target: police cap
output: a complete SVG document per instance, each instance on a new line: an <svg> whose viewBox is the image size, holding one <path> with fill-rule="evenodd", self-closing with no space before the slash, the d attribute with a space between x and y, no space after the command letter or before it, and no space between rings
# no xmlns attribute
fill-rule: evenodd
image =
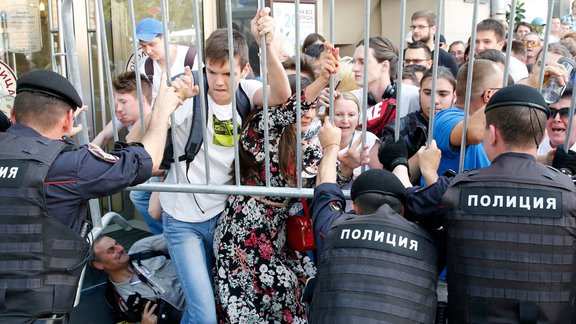
<svg viewBox="0 0 576 324"><path fill-rule="evenodd" d="M550 112L547 104L542 95L535 89L529 86L520 84L515 84L503 88L497 91L489 100L485 108L485 113L496 108L512 106L518 106L537 109L545 112L546 116L549 116Z"/></svg>
<svg viewBox="0 0 576 324"><path fill-rule="evenodd" d="M26 91L40 93L55 97L64 101L72 107L73 111L82 106L82 101L78 93L74 87L69 81L59 74L48 70L35 70L25 74L17 80L16 94Z"/></svg>
<svg viewBox="0 0 576 324"><path fill-rule="evenodd" d="M353 201L362 194L371 193L377 193L394 196L399 199L404 203L406 202L406 190L404 186L396 176L387 170L379 169L372 169L363 173L353 182L350 194Z"/></svg>

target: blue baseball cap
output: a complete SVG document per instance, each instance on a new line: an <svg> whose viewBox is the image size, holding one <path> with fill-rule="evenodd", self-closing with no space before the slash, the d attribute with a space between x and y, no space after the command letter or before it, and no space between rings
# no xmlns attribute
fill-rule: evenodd
<svg viewBox="0 0 576 324"><path fill-rule="evenodd" d="M544 21L545 20L539 17L537 17L533 19L531 23L534 26L542 26L546 25L546 22Z"/></svg>
<svg viewBox="0 0 576 324"><path fill-rule="evenodd" d="M152 40L159 35L163 35L164 33L162 22L156 19L152 18L144 18L137 24L136 29L136 34L137 38L141 41L148 42Z"/></svg>

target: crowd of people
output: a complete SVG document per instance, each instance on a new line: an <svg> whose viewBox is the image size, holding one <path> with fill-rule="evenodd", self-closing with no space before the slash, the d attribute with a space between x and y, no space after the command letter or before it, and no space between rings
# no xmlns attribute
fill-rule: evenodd
<svg viewBox="0 0 576 324"><path fill-rule="evenodd" d="M114 81L115 118L89 144L78 148L68 137L74 134L73 120L83 102L68 80L50 71L33 71L19 78L10 127L0 135L0 207L8 213L0 218L0 262L1 322L26 323L33 320L66 323L83 262L109 274L106 298L119 320L147 323L326 323L359 322L418 323L576 322L576 249L576 190L570 176L576 173L576 152L563 149L565 144L576 147L576 133L570 123L573 76L558 60L575 57L576 45L576 0L570 15L552 20L549 47L544 49L540 22L516 24L511 56L506 60L507 26L491 18L478 22L473 54L469 40L454 40L447 49L435 47L436 15L428 9L411 14L411 38L407 44L396 44L381 35L358 41L352 57L341 57L340 50L317 33L306 37L299 64L301 75L296 78L295 58L284 59L269 7L258 10L250 24L255 45L266 50L267 85L261 82L245 37L233 30L232 48L228 47L228 29L217 29L208 36L202 61L195 49L170 44L165 53L162 22L148 17L138 23L135 34L148 57L138 70L117 75ZM81 236L89 199L104 196L153 178L168 184L204 184L210 173L209 185L233 184L237 171L242 185L315 188L313 199L237 194L230 195L182 192L132 192L130 197L155 235L135 244L128 252L109 236L97 237L91 249ZM286 226L292 217L309 218L315 246L305 250L288 244L296 233ZM553 102L538 92L538 76L542 69L546 80L553 80L563 92ZM114 129L125 127L130 131L108 154L100 149L114 137ZM239 142L239 170L234 169L234 142ZM172 86L166 86L166 61L171 63ZM404 52L403 75L398 74L399 50ZM200 70L204 78L204 93L198 88ZM334 91L329 90L331 75L336 79ZM205 109L206 125L202 125L201 109ZM366 116L362 116L362 103L367 102ZM400 97L396 91L399 81L403 83ZM361 134L363 119L368 133ZM350 188L350 201L343 193Z"/></svg>

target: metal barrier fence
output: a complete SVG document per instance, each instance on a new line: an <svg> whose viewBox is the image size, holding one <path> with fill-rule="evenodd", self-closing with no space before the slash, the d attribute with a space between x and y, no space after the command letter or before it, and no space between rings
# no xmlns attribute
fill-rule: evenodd
<svg viewBox="0 0 576 324"><path fill-rule="evenodd" d="M206 176L204 184L189 184L185 175L177 174L178 184L153 183L149 182L129 189L140 191L178 192L291 197L311 197L314 191L309 188L302 188L302 166L300 113L301 107L297 100L297 127L298 145L296 160L298 183L296 187L274 187L270 185L270 170L266 169L266 185L258 187L242 185L240 178L238 131L233 126L235 163L235 184L215 184L210 181L210 166L207 146L204 151L205 159ZM95 27L90 26L87 32L96 35L96 45L98 52L97 67L90 66L90 72L97 71L100 76L98 85L101 94L108 93L108 102L102 100L102 106L108 105L110 117L114 116L114 103L112 97L111 74L109 62L105 23L102 1L97 1L97 18ZM62 32L58 36L64 40L66 51L66 64L61 63L62 73L66 74L75 87L80 90L82 86L80 79L75 41L71 0L62 0L58 26ZM476 26L478 22L478 14L479 0L475 0L471 30L469 66L466 87L464 129L466 129L470 112L470 104L476 40ZM434 129L434 117L439 51L434 51L433 60L433 77L428 134L428 145L430 143ZM517 0L512 0L510 11L511 15L508 35L503 87L507 85L509 72L513 33ZM361 103L362 129L362 142L366 142L366 131L368 103L368 65L364 64L364 75L363 99ZM195 28L199 67L203 66L203 37L199 10L196 10L192 24ZM129 5L133 53L136 68L143 63L139 62L134 13L134 2L130 0ZM201 94L193 100L199 100L202 114L204 143L207 143L205 108L207 104L203 95L205 86L202 69L198 68ZM438 0L435 42L435 48L439 48L440 34L442 30L444 1ZM371 0L364 0L365 11L364 44L369 44ZM406 44L405 36L406 14L406 0L401 0L400 7L401 22L400 35L400 45ZM337 9L333 0L329 0L329 19L330 23L329 40L334 43L334 14ZM232 7L231 0L226 0L229 47L232 47ZM100 213L98 203L94 201L89 204L95 226L101 226ZM267 55L265 45L261 50L261 67L263 84L267 84L266 65ZM79 120L85 127L79 138L82 144L89 142L86 117L82 115ZM295 55L297 75L297 93L300 89L300 50L296 46ZM400 46L397 72L398 80L402 79L403 65L403 46ZM268 92L264 86L264 124L268 126L269 108L267 104ZM167 24L164 23L164 44L166 53L169 53L170 38ZM144 116L140 79L136 78L140 109L140 115ZM567 150L575 106L573 96L572 101L569 127L567 131ZM266 128L265 133L265 147L266 165L270 165L269 156L268 133ZM397 106L401 107L402 95L402 82L397 82ZM401 114L397 113L395 123L395 138L399 137ZM547 27L551 24L554 0L550 0L547 21ZM168 22L166 1L162 0L162 21ZM463 169L466 145L461 145L460 162L460 170ZM300 16L299 6L301 1L296 0L294 16L297 22ZM233 51L230 50L231 80L234 80ZM548 27L544 40L544 49L548 48L550 31ZM53 47L53 67L56 67L56 58L62 59L62 53L55 53ZM541 68L539 78L540 90L544 77L544 68ZM334 79L332 76L329 85L331 97L334 90ZM233 108L233 124L237 125L238 113ZM296 23L296 44L300 44L300 34ZM169 81L170 58L167 54L166 62ZM364 57L369 58L369 46L364 46ZM232 107L235 107L235 89L232 88ZM102 120L104 126L108 120L103 108ZM174 149L174 161L183 153ZM114 139L118 141L118 134L114 121ZM330 100L330 112L333 117L333 99ZM547 51L543 50L542 63L546 60ZM200 8L199 0L194 0L195 8ZM462 135L462 143L466 143L466 131ZM260 0L258 5L263 8L265 1ZM94 86L90 83L91 91L94 92ZM173 140L175 135L173 131L171 135ZM180 172L177 167L173 172Z"/></svg>

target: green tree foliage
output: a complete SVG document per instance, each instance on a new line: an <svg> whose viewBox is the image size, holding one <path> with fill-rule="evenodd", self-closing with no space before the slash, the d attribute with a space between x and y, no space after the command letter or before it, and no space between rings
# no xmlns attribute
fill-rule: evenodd
<svg viewBox="0 0 576 324"><path fill-rule="evenodd" d="M174 31L192 28L194 24L194 2L189 0L168 0L169 16L169 27L170 31ZM147 17L153 17L162 20L161 5L161 1L157 0L151 1L135 1L136 6L135 9L135 15L137 20Z"/></svg>
<svg viewBox="0 0 576 324"><path fill-rule="evenodd" d="M521 1L517 1L516 3L515 18L514 24L515 26L525 19L525 15L524 15L526 11L524 8L524 3ZM508 10L506 13L506 20L509 26L511 26L510 18L511 14L511 4L508 4Z"/></svg>

